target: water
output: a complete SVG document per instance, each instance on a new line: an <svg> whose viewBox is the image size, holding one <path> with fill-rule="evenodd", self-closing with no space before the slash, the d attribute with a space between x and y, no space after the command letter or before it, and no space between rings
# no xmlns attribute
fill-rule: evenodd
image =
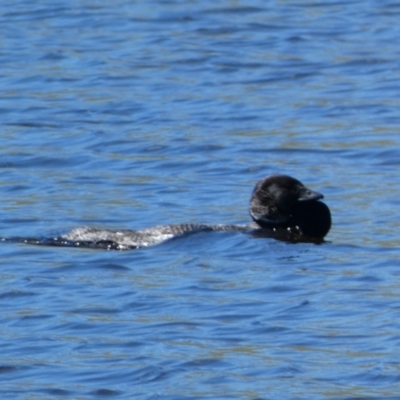
<svg viewBox="0 0 400 400"><path fill-rule="evenodd" d="M292 1L147 1L81 2L39 1L32 3L17 0L0 4L0 112L2 124L1 157L1 236L49 237L85 225L132 229L163 223L248 223L248 200L255 182L265 175L278 172L292 175L323 194L332 211L334 224L325 244L289 244L233 232L207 232L176 239L148 249L124 252L33 246L4 242L0 247L1 356L0 361L1 397L9 399L99 398L182 399L396 399L399 392L400 287L399 256L400 191L398 187L399 145L399 4L393 1L300 2Z"/></svg>

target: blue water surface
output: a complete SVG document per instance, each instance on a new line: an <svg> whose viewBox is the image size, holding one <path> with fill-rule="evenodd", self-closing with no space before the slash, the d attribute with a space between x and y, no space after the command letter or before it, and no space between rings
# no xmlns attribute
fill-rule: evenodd
<svg viewBox="0 0 400 400"><path fill-rule="evenodd" d="M0 243L0 394L3 399L266 399L398 399L400 388L400 194L398 174L400 162L400 5L394 1L231 1L117 0L113 2L44 0L29 2L19 0L0 3L0 113L2 129L0 145L1 237L54 237L78 226L91 225L130 230L167 223L247 223L250 219L247 209L252 188L259 179L271 173L288 173L323 195L333 214L333 227L324 244L290 244L236 232L204 232L171 240L151 248L124 252Z"/></svg>

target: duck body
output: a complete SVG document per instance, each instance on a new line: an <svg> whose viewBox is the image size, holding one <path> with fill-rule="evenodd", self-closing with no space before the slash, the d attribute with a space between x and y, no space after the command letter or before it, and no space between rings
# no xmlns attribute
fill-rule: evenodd
<svg viewBox="0 0 400 400"><path fill-rule="evenodd" d="M259 181L253 191L250 202L250 212L253 222L248 225L217 225L195 224L178 224L157 226L140 230L108 230L99 228L87 227L77 228L58 238L53 239L53 245L63 245L124 250L151 246L185 233L201 231L233 231L250 232L256 236L270 237L290 242L310 242L321 243L331 227L331 215L328 206L320 201L324 195L306 188L300 181L286 175L271 175Z"/></svg>
<svg viewBox="0 0 400 400"><path fill-rule="evenodd" d="M217 225L195 224L172 224L170 225L164 225L156 226L140 230L109 230L93 227L83 227L74 229L69 233L58 238L54 239L60 243L65 242L62 244L77 247L92 247L122 250L133 249L155 245L183 234L192 233L203 231L247 231L251 227L243 225Z"/></svg>

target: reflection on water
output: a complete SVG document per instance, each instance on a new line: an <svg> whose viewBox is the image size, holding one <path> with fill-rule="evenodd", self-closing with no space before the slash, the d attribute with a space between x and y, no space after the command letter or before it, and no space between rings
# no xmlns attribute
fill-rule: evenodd
<svg viewBox="0 0 400 400"><path fill-rule="evenodd" d="M105 5L88 0L69 8L59 2L27 4L21 1L0 5L1 71L0 109L2 124L1 237L55 237L77 226L90 225L122 229L136 229L167 223L247 224L248 202L255 181L275 172L291 175L323 193L333 215L333 227L324 245L290 244L233 232L202 232L151 248L125 253L1 243L1 392L4 398L100 397L105 395L129 398L294 398L299 399L398 398L398 251L399 201L397 169L399 157L398 41L400 8L392 1L331 3L302 2L178 2L121 0Z"/></svg>

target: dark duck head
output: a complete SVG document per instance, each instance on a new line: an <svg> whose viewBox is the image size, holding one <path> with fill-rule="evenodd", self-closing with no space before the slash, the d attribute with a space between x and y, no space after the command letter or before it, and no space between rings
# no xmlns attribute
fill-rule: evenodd
<svg viewBox="0 0 400 400"><path fill-rule="evenodd" d="M257 225L261 229L275 232L279 239L294 241L300 241L308 238L311 240L322 241L323 237L329 232L331 225L331 216L329 208L324 203L318 200L324 198L322 194L311 190L306 187L299 181L289 176L283 175L271 175L259 181L254 189L250 203L250 213L253 220Z"/></svg>

